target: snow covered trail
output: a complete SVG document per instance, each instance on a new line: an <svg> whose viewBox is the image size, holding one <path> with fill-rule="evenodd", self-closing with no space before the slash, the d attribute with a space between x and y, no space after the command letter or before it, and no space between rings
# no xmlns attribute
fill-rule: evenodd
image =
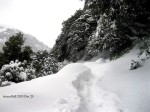
<svg viewBox="0 0 150 112"><path fill-rule="evenodd" d="M113 93L109 91L105 90L101 87L100 86L100 80L98 79L92 74L90 69L88 68L86 68L90 70L80 73L80 75L75 79L77 80L72 81L72 85L76 92L75 94L71 94L66 97L67 98L60 99L53 105L51 107L52 112L124 112L121 106L120 107L120 102L117 96ZM75 66L78 68L75 70L79 69L79 66ZM83 64L82 66L84 66Z"/></svg>
<svg viewBox="0 0 150 112"><path fill-rule="evenodd" d="M100 80L92 73L90 68L82 64L70 64L65 67L58 73L52 76L49 76L33 80L28 82L24 82L19 84L13 85L8 87L0 88L0 111L5 112L124 112L121 106L120 107L120 102L117 96L109 91L103 89L100 85ZM5 98L2 96L7 95L23 95L21 94L34 95L34 98L30 99L26 98Z"/></svg>
<svg viewBox="0 0 150 112"><path fill-rule="evenodd" d="M100 59L95 62L76 63L67 65L61 70L57 74L43 77L34 80L13 85L6 87L0 88L0 112L150 112L150 78L150 59L147 60L142 67L135 70L129 70L131 64L131 60L137 59L137 51L138 50L134 49L120 58L109 62L105 60ZM10 95L33 95L33 98L5 98L2 96L8 96Z"/></svg>
<svg viewBox="0 0 150 112"><path fill-rule="evenodd" d="M150 112L150 69L150 59L146 61L146 63L141 67L135 70L130 70L131 60L136 60L137 58L138 50L134 49L120 58L116 60L101 64L93 62L86 63L84 64L90 68L91 68L92 72L97 78L98 79L102 80L100 82L99 80L100 87L101 87L112 92L116 93L120 100L120 103L124 108L126 112Z"/></svg>

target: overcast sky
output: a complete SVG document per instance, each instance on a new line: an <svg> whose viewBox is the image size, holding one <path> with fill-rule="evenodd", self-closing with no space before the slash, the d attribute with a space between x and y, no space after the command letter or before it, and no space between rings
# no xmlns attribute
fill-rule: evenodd
<svg viewBox="0 0 150 112"><path fill-rule="evenodd" d="M62 25L61 24L61 23L72 15L73 15L76 10L83 7L83 2L82 2L79 0L0 0L0 25L4 25L13 27L18 29L24 32L32 35L38 38L38 39L46 44L51 47L53 46L57 37L60 33Z"/></svg>

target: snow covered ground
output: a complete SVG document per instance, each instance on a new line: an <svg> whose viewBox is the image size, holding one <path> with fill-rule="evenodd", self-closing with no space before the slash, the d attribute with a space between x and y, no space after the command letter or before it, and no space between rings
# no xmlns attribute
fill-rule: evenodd
<svg viewBox="0 0 150 112"><path fill-rule="evenodd" d="M114 61L109 62L102 59L100 59L95 62L91 62L70 64L64 67L61 71L54 75L47 76L30 81L17 84L1 88L0 89L0 112L149 112L150 110L150 76L150 59L145 63L143 67L135 70L128 70L132 60L137 58L137 50L134 49L129 53L118 59Z"/></svg>

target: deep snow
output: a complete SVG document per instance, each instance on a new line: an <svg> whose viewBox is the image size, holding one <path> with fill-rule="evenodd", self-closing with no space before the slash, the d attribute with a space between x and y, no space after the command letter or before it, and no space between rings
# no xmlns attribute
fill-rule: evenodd
<svg viewBox="0 0 150 112"><path fill-rule="evenodd" d="M47 76L30 81L17 84L1 88L0 89L0 112L149 112L150 110L149 103L150 105L150 70L149 68L150 64L150 59L145 63L143 67L135 70L128 70L132 59L137 59L137 50L134 49L129 53L116 60L108 62L107 60L99 59L94 62L90 62L70 64L66 66L56 74L54 75ZM4 96L9 96L12 95L25 95L31 97L29 98L24 97L20 98L4 98Z"/></svg>

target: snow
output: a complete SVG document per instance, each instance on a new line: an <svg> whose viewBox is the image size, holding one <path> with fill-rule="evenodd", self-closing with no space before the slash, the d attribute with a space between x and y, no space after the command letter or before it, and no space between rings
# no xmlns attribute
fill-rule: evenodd
<svg viewBox="0 0 150 112"><path fill-rule="evenodd" d="M27 78L27 74L25 72L21 72L19 75L19 77L20 79L25 81Z"/></svg>
<svg viewBox="0 0 150 112"><path fill-rule="evenodd" d="M116 60L112 61L108 61L103 59L99 59L95 62L76 63L67 65L56 74L32 80L32 81L25 82L5 87L0 88L0 110L3 112L149 112L150 108L149 103L150 105L150 74L149 76L150 70L149 68L150 64L150 60L148 59L141 68L134 70L129 70L130 68L131 61L137 58L138 51L134 48L131 52L126 54L120 58ZM17 94L17 97L13 96ZM8 97L5 96L12 96Z"/></svg>

